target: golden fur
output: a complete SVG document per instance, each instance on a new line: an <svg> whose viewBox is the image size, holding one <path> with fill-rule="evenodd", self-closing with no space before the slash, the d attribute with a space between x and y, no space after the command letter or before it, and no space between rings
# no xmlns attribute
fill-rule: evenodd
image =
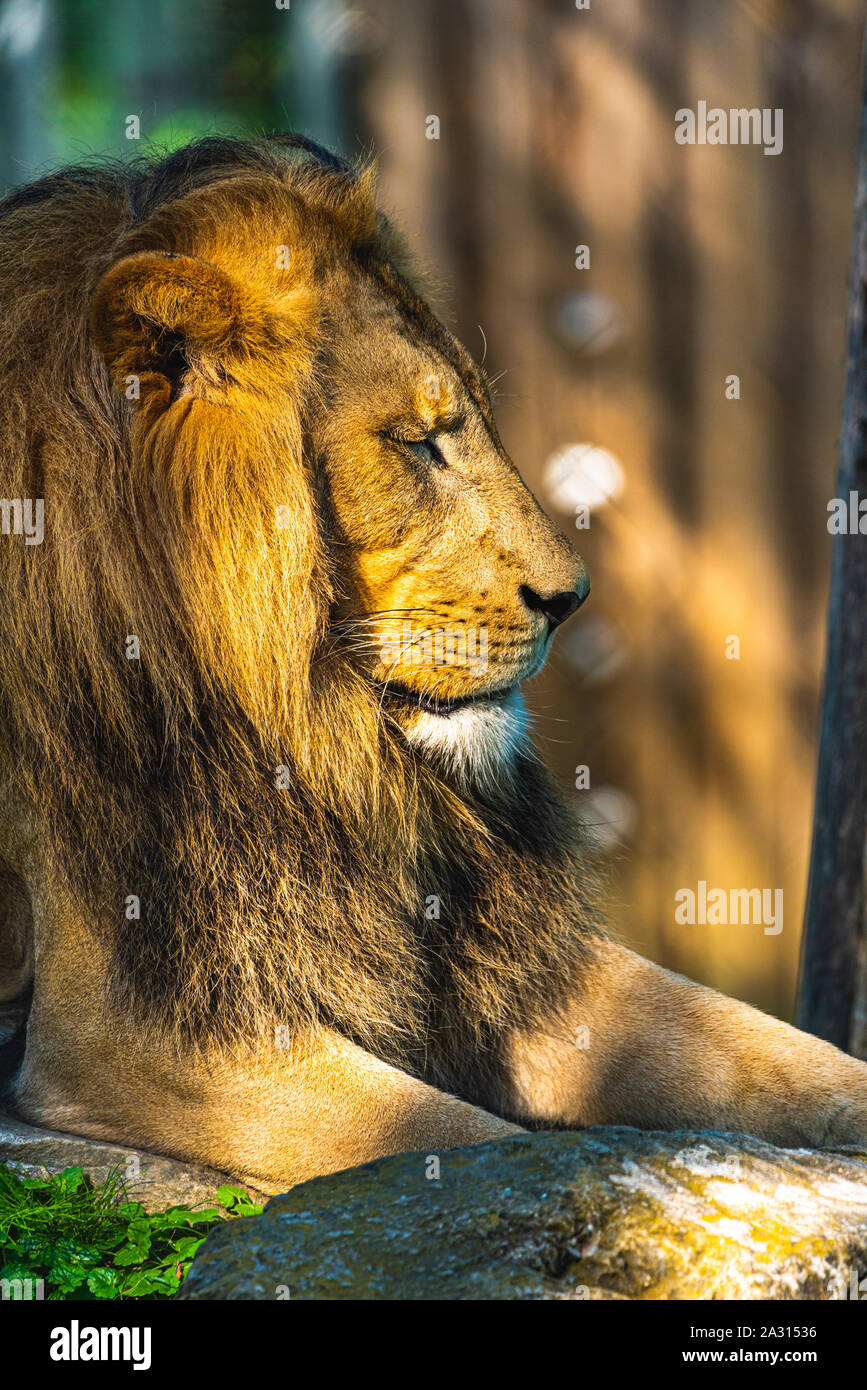
<svg viewBox="0 0 867 1390"><path fill-rule="evenodd" d="M454 410L463 391L493 427L482 376L419 302L394 266L395 238L375 212L369 176L332 171L279 147L205 142L158 167L59 174L2 216L3 410L4 496L45 496L46 538L41 548L0 547L5 595L0 643L3 759L7 777L37 815L63 872L112 946L111 988L143 1029L230 1044L326 1023L379 1054L472 1093L474 1058L502 1026L547 1010L574 977L587 922L587 875L566 814L531 754L518 752L521 775L507 787L461 788L412 750L358 661L357 611L397 607L386 580L348 563L358 547L336 541L354 507L362 526L376 496L377 553L394 549L382 486L382 442L357 430L357 401L333 399L355 373L365 428L386 403L368 384L390 338L410 353L426 343L443 381L438 411ZM469 546L488 546L491 557L490 599L503 597L512 547L533 561L532 513L542 534L538 569L549 568L553 533L515 477L493 481L501 526L480 539L469 517L434 576L457 624ZM350 279L376 300L360 361L340 361ZM355 432L352 467L318 476L311 440L325 452L336 425ZM395 512L426 504L426 483L407 475L390 499ZM467 674L445 668L432 676L453 686ZM125 919L127 896L139 897L141 920ZM442 902L439 922L424 913L431 894ZM138 637L141 659L127 660L126 637ZM419 561L416 582L429 589L432 574ZM289 269L277 267L279 247L289 246ZM409 556L414 534L394 531ZM349 313L362 315L369 305L358 295ZM403 609L416 607L404 582Z"/></svg>
<svg viewBox="0 0 867 1390"><path fill-rule="evenodd" d="M478 1141L527 1124L708 1124L812 1143L867 1138L867 1070L828 1046L658 969L604 939L582 834L526 741L518 686L544 662L554 627L587 596L584 566L527 492L501 447L483 375L414 290L406 251L374 205L372 180L297 136L254 142L206 140L159 161L59 171L0 204L0 468L5 499L45 499L44 542L0 535L0 912L1 998L30 1009L25 1049L9 1094L25 1118L211 1163L271 1189L381 1153ZM434 636L453 644L442 660Z"/></svg>

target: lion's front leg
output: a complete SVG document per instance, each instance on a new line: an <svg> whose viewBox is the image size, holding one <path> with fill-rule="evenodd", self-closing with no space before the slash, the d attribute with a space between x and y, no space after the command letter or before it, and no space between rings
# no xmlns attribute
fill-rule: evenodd
<svg viewBox="0 0 867 1390"><path fill-rule="evenodd" d="M580 1127L595 1124L625 1124L647 1129L702 1128L747 1133L784 1145L867 1144L867 1066L827 1044L750 1007L675 975L610 942L600 942L587 969L583 991L561 1018L515 1036L510 1043L509 1072L513 1089L511 1112L529 1121Z"/></svg>
<svg viewBox="0 0 867 1390"><path fill-rule="evenodd" d="M13 1105L20 1117L32 1123L152 1151L226 1171L264 1192L278 1192L309 1178L401 1152L441 1150L519 1133L517 1126L400 1071L333 1033L322 1033L305 1041L226 1052L215 1046L189 1051L142 1038L126 1018L112 1017L99 993L87 991L85 966L79 971L83 986L76 998L58 973L49 981L37 980L37 995L29 1023L26 1055L13 1092Z"/></svg>

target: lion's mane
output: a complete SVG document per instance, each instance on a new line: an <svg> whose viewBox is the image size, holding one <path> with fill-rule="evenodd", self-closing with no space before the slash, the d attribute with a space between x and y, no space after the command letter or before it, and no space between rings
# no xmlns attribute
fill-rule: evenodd
<svg viewBox="0 0 867 1390"><path fill-rule="evenodd" d="M309 306L299 299L298 371L291 390L257 373L233 418L200 401L169 413L152 393L135 413L113 383L88 327L93 288L120 256L139 251L186 251L196 233L196 196L218 184L227 237L256 221L258 199L292 195L320 236L341 236L351 254L401 285L402 252L374 204L368 179L297 136L252 142L207 139L162 159L64 169L12 194L0 206L0 375L0 495L45 500L45 540L40 547L0 540L0 753L3 775L26 803L90 931L111 944L111 998L148 1030L189 1043L235 1047L324 1025L472 1100L506 1027L546 1016L574 982L594 916L581 837L543 767L525 752L504 791L461 790L425 763L379 713L377 697L333 640L328 623L336 577L304 442L305 399L322 385ZM289 493L294 503L291 531L276 542L273 517ZM135 895L141 919L127 920L124 903ZM138 637L141 659L127 660L128 637Z"/></svg>

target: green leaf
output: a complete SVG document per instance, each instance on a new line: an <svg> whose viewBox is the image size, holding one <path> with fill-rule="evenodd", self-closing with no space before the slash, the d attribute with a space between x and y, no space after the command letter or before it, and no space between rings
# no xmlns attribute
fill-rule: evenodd
<svg viewBox="0 0 867 1390"><path fill-rule="evenodd" d="M51 1241L42 1236L24 1233L17 1243L18 1249L28 1259L34 1263L43 1263L48 1264L52 1262L54 1250Z"/></svg>
<svg viewBox="0 0 867 1390"><path fill-rule="evenodd" d="M182 1261L191 1260L199 1248L204 1242L205 1237L190 1236L183 1238L177 1242L175 1249L178 1259Z"/></svg>
<svg viewBox="0 0 867 1390"><path fill-rule="evenodd" d="M20 1187L25 1190L34 1191L53 1187L53 1181L49 1178L26 1177L19 1180Z"/></svg>
<svg viewBox="0 0 867 1390"><path fill-rule="evenodd" d="M207 1208L189 1213L191 1219L189 1224L208 1223L223 1219L223 1211L219 1208Z"/></svg>
<svg viewBox="0 0 867 1390"><path fill-rule="evenodd" d="M68 1294L79 1288L89 1277L86 1269L79 1265L66 1264L59 1262L52 1265L45 1277L62 1293Z"/></svg>
<svg viewBox="0 0 867 1390"><path fill-rule="evenodd" d="M57 1175L56 1182L66 1191L74 1191L81 1187L86 1181L84 1171L81 1166L73 1166L65 1169Z"/></svg>
<svg viewBox="0 0 867 1390"><path fill-rule="evenodd" d="M119 1215L133 1219L147 1216L143 1207L139 1202L128 1201L121 1204L117 1209Z"/></svg>
<svg viewBox="0 0 867 1390"><path fill-rule="evenodd" d="M84 1246L80 1246L78 1250L78 1258L83 1265L90 1266L99 1264L102 1258L100 1251L96 1247Z"/></svg>
<svg viewBox="0 0 867 1390"><path fill-rule="evenodd" d="M150 1252L151 1242L149 1238L141 1242L130 1242L114 1253L113 1258L115 1266L126 1266L143 1262Z"/></svg>
<svg viewBox="0 0 867 1390"><path fill-rule="evenodd" d="M118 1271L103 1267L91 1271L87 1278L87 1286L97 1299L108 1299L118 1297L121 1279Z"/></svg>
<svg viewBox="0 0 867 1390"><path fill-rule="evenodd" d="M101 1255L95 1247L81 1244L71 1237L61 1237L48 1250L50 1258L45 1261L52 1264L57 1261L71 1265L90 1265L101 1262Z"/></svg>
<svg viewBox="0 0 867 1390"><path fill-rule="evenodd" d="M247 1193L239 1186L226 1184L221 1186L218 1190L216 1195L218 1203L225 1208L229 1208L241 1201L246 1202L248 1199Z"/></svg>
<svg viewBox="0 0 867 1390"><path fill-rule="evenodd" d="M0 1269L0 1279L12 1280L17 1279L35 1279L39 1277L31 1268L24 1264L16 1262L4 1264Z"/></svg>
<svg viewBox="0 0 867 1390"><path fill-rule="evenodd" d="M122 1287L122 1296L137 1298L159 1293L169 1295L174 1292L178 1285L177 1279L171 1280L164 1275L154 1272L143 1271L134 1273L129 1281Z"/></svg>

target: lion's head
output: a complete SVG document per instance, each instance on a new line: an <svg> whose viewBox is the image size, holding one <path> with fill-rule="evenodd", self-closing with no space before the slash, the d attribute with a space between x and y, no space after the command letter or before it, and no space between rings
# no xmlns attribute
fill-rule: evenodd
<svg viewBox="0 0 867 1390"><path fill-rule="evenodd" d="M522 741L519 684L543 664L555 627L587 596L585 568L524 487L498 438L484 375L416 293L402 244L374 206L371 179L294 136L255 144L210 139L155 163L64 171L13 195L0 207L6 391L2 405L4 495L45 498L45 544L29 549L2 541L7 600L0 685L7 769L60 858L115 938L114 986L137 1007L181 1031L243 1037L280 1019L300 1028L325 1022L386 1051L397 1043L430 1052L430 1028L494 1032L571 975L586 911L566 815ZM133 934L108 920L128 892L141 897L144 916ZM431 898L445 905L445 921L424 911ZM45 792L45 765L53 765L57 784Z"/></svg>
<svg viewBox="0 0 867 1390"><path fill-rule="evenodd" d="M268 552L292 554L298 524L316 528L315 581L329 607L318 615L332 654L342 650L370 683L372 699L417 747L445 754L456 770L489 768L508 755L520 717L519 683L540 669L556 626L579 606L589 586L580 560L540 510L500 445L484 376L396 268L394 238L373 207L369 178L311 174L286 165L279 174L240 170L231 178L213 179L168 203L115 245L112 265L96 287L91 316L93 335L122 394L132 381L141 394L126 410L136 455L147 455L146 476L172 473L180 451L220 456L227 470L243 458L251 474L233 530L254 522L264 545L260 581L274 575ZM311 536L303 536L305 564L315 556ZM288 460L304 458L303 480ZM303 506L300 490L311 490L313 503Z"/></svg>

